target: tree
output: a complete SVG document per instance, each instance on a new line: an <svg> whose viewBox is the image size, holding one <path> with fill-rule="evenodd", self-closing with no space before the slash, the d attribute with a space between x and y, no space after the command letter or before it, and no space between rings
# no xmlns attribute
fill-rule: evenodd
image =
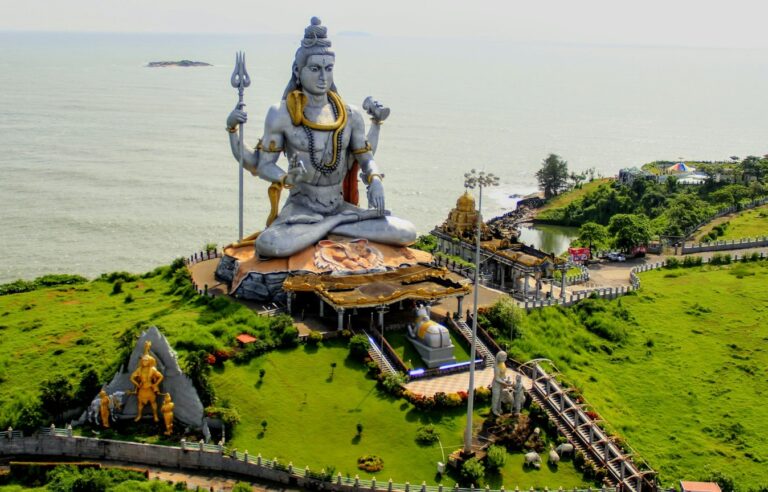
<svg viewBox="0 0 768 492"><path fill-rule="evenodd" d="M768 159L764 159L754 156L749 156L742 161L741 166L742 174L747 181L753 178L758 181L762 182L767 175L768 177Z"/></svg>
<svg viewBox="0 0 768 492"><path fill-rule="evenodd" d="M335 362L331 362L330 364L331 370L330 379L333 379L334 373L337 366L337 363Z"/></svg>
<svg viewBox="0 0 768 492"><path fill-rule="evenodd" d="M208 406L212 404L215 397L215 392L209 380L211 368L208 362L208 354L203 350L193 352L189 352L184 359L184 371L191 380L193 384L198 391L199 395L204 406Z"/></svg>
<svg viewBox="0 0 768 492"><path fill-rule="evenodd" d="M362 434L363 430L363 426L361 423L357 423L356 425L357 435L359 436Z"/></svg>
<svg viewBox="0 0 768 492"><path fill-rule="evenodd" d="M623 251L628 252L638 246L645 245L650 241L651 235L651 227L649 219L645 215L625 214L617 214L610 219L608 230L613 237L614 244Z"/></svg>
<svg viewBox="0 0 768 492"><path fill-rule="evenodd" d="M536 172L536 177L538 181L539 187L544 193L546 200L557 195L566 188L569 176L567 162L563 160L556 154L550 154L542 163L542 168Z"/></svg>
<svg viewBox="0 0 768 492"><path fill-rule="evenodd" d="M519 337L520 333L520 326L523 316L523 311L508 297L503 297L496 301L487 313L487 318L491 325L499 330L503 334L509 333L509 340L512 341Z"/></svg>
<svg viewBox="0 0 768 492"><path fill-rule="evenodd" d="M584 244L588 245L591 254L594 248L606 245L610 239L610 235L607 228L604 226L594 222L587 222L582 225L579 230L579 235L578 239Z"/></svg>
<svg viewBox="0 0 768 492"><path fill-rule="evenodd" d="M54 377L50 380L46 379L41 383L40 388L41 392L40 399L42 409L50 415L56 421L72 403L73 399L73 392L72 385L66 377L60 375Z"/></svg>

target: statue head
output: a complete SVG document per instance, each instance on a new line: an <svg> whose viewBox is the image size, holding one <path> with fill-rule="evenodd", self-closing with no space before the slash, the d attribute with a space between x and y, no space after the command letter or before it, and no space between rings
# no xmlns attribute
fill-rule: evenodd
<svg viewBox="0 0 768 492"><path fill-rule="evenodd" d="M166 393L164 397L164 403L171 403L172 401L172 399L170 393Z"/></svg>
<svg viewBox="0 0 768 492"><path fill-rule="evenodd" d="M284 100L291 91L304 89L313 94L317 91L327 92L329 90L336 92L336 87L333 81L333 64L335 60L335 54L331 49L331 42L327 37L327 28L321 25L321 20L316 17L312 17L310 25L305 29L304 36L299 47L296 52L292 68L292 73L283 95ZM316 80L322 77L323 85Z"/></svg>
<svg viewBox="0 0 768 492"><path fill-rule="evenodd" d="M507 355L505 351L499 351L496 355L496 362L498 363L502 363L506 361L507 359Z"/></svg>

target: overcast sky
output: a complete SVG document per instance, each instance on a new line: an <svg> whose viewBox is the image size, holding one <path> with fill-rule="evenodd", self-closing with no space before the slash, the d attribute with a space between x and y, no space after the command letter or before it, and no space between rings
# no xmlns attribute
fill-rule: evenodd
<svg viewBox="0 0 768 492"><path fill-rule="evenodd" d="M428 0L381 0L374 2L359 0L291 0L285 1L230 0L223 2L199 0L0 0L0 30L217 33L300 33L311 15L318 15L332 32L363 31L382 36L484 36L519 41L581 43L768 48L768 0L529 0L525 1L485 0L444 1Z"/></svg>

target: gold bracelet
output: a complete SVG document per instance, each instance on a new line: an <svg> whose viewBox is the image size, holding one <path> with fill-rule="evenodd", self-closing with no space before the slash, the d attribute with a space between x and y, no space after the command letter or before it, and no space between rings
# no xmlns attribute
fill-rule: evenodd
<svg viewBox="0 0 768 492"><path fill-rule="evenodd" d="M286 174L281 177L279 182L281 186L285 189L290 189L294 187L294 185L290 184L286 184L285 181L288 175L289 174Z"/></svg>
<svg viewBox="0 0 768 492"><path fill-rule="evenodd" d="M370 174L368 177L368 184L371 185L374 177L379 177L380 180L383 180L383 175L379 174Z"/></svg>
<svg viewBox="0 0 768 492"><path fill-rule="evenodd" d="M366 141L366 146L360 149L356 149L352 150L352 154L354 155L358 155L373 151L372 150L372 148L369 142Z"/></svg>
<svg viewBox="0 0 768 492"><path fill-rule="evenodd" d="M238 127L236 126L234 127L226 127L226 129L229 133L233 134L237 132L238 131Z"/></svg>

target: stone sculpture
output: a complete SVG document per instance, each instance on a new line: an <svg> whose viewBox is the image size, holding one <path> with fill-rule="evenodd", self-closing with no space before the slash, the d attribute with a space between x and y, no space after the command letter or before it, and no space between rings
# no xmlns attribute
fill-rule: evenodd
<svg viewBox="0 0 768 492"><path fill-rule="evenodd" d="M162 404L161 410L166 428L165 435L170 436L173 431L173 420L174 416L173 412L175 404L173 402L170 393L166 393L164 399L163 406Z"/></svg>
<svg viewBox="0 0 768 492"><path fill-rule="evenodd" d="M430 319L430 314L429 307L425 305L419 305L416 309L416 322L412 325L408 325L409 340L419 353L428 368L433 368L441 365L455 362L455 358L453 354L454 348L447 328L436 322Z"/></svg>
<svg viewBox="0 0 768 492"><path fill-rule="evenodd" d="M193 429L201 429L203 417L203 406L191 380L182 372L175 353L171 348L167 340L156 327L150 327L140 335L126 368L121 368L103 390L109 396L111 417L115 421L134 419L139 415L138 398L133 397L137 389L132 377L141 368L146 348L150 349L147 354L153 359L156 370L163 375L162 382L156 382L158 391L173 394L173 415L175 420ZM77 423L82 425L86 422L98 423L101 409L101 397L99 393L92 401Z"/></svg>
<svg viewBox="0 0 768 492"><path fill-rule="evenodd" d="M151 341L146 341L144 345L144 353L140 360L139 365L129 378L135 389L134 392L137 398L137 414L135 421L141 420L143 408L148 404L151 406L154 421L158 423L157 404L157 397L160 391L159 384L163 381L164 377L160 371L156 369L157 361L149 352L151 348Z"/></svg>
<svg viewBox="0 0 768 492"><path fill-rule="evenodd" d="M497 416L501 416L503 412L502 403L511 403L509 392L505 390L512 384L506 374L507 369L506 365L507 355L505 351L499 351L496 356L496 362L494 366L494 376L492 384L492 413Z"/></svg>
<svg viewBox="0 0 768 492"><path fill-rule="evenodd" d="M515 415L520 415L525 399L525 392L522 381L522 375L518 374L515 379L515 384L513 390L512 402L513 410Z"/></svg>
<svg viewBox="0 0 768 492"><path fill-rule="evenodd" d="M266 117L264 135L254 151L244 150L242 157L237 127L247 121L247 115L239 105L228 115L227 122L233 156L252 174L272 183L272 187L288 189L290 194L284 206L277 216L256 239L256 252L265 257L288 257L323 239L330 233L387 244L408 245L416 239L415 227L409 222L392 216L385 206L383 175L373 159L373 148L366 137L363 112L345 103L337 92L333 77L335 58L326 29L317 18L313 18L296 53L291 76L280 102L269 110ZM376 128L390 111L369 99L365 104ZM360 175L367 186L368 210L357 206L357 167L362 170ZM276 164L282 152L289 158L290 164L287 173ZM377 141L378 128L373 136Z"/></svg>
<svg viewBox="0 0 768 492"><path fill-rule="evenodd" d="M524 465L532 467L536 469L540 469L541 465L541 458L539 454L534 451L530 451L524 455Z"/></svg>

